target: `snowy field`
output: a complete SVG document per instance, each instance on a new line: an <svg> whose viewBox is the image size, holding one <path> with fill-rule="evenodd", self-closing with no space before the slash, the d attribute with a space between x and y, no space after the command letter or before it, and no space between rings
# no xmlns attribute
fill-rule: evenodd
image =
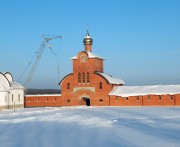
<svg viewBox="0 0 180 147"><path fill-rule="evenodd" d="M0 111L0 147L122 147L140 147L180 147L180 107L71 107L67 108L63 107L61 108L35 108L17 109L15 114L12 110L6 110Z"/></svg>

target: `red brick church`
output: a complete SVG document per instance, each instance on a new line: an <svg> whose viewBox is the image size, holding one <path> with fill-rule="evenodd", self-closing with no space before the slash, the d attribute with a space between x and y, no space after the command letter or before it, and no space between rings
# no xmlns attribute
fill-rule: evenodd
<svg viewBox="0 0 180 147"><path fill-rule="evenodd" d="M87 33L83 41L84 45L84 50L80 52L75 56L71 58L73 62L73 71L62 79L59 84L61 88L61 94L57 95L25 95L25 107L45 107L50 106L48 107L57 106L79 106L83 105L90 106L171 106L180 105L180 85L166 85L144 86L124 86L125 82L122 79L113 77L111 75L104 73L104 58L93 53L92 50L92 45L93 41L88 32Z"/></svg>

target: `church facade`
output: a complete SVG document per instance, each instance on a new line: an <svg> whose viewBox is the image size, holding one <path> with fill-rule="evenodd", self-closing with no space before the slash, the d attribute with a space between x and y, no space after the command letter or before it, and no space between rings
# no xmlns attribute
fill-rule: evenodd
<svg viewBox="0 0 180 147"><path fill-rule="evenodd" d="M96 105L105 106L109 105L109 97L108 95L111 90L116 86L121 86L125 84L123 80L112 77L109 75L104 73L104 58L101 57L97 55L92 52L92 44L93 40L91 38L88 33L87 34L83 41L84 42L85 50L80 52L74 57L71 58L73 62L73 72L65 77L66 78L62 79L60 83L62 92L61 94L62 96L62 105L64 106L79 105Z"/></svg>
<svg viewBox="0 0 180 147"><path fill-rule="evenodd" d="M73 63L73 68L72 73L68 74L61 80L59 84L61 88L61 94L57 95L25 95L25 107L33 107L56 106L79 106L83 105L90 106L171 106L180 105L180 85L166 85L144 86L125 86L124 87L125 83L122 79L113 77L111 75L104 73L104 58L100 56L93 53L92 50L92 45L93 41L88 32L87 33L83 41L84 45L84 50L80 52L75 56L71 58Z"/></svg>

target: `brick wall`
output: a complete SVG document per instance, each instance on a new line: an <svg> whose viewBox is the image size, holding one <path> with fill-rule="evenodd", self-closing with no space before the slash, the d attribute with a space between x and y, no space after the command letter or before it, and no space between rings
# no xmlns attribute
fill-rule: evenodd
<svg viewBox="0 0 180 147"><path fill-rule="evenodd" d="M147 96L143 96L143 106L174 106L174 96L171 97L170 95L149 95Z"/></svg>
<svg viewBox="0 0 180 147"><path fill-rule="evenodd" d="M180 94L176 94L175 97L175 105L180 106Z"/></svg>
<svg viewBox="0 0 180 147"><path fill-rule="evenodd" d="M110 98L110 106L176 106L180 105L180 94L175 94L177 95L153 95L137 96L122 97L118 96L109 96Z"/></svg>
<svg viewBox="0 0 180 147"><path fill-rule="evenodd" d="M71 106L76 106L87 105L90 100L90 106L169 106L180 105L180 94L174 95L162 95L160 96L156 95L134 96L127 97L113 96L108 96L109 92L111 91L113 87L118 85L109 84L108 81L101 76L94 72L103 72L103 59L94 58L90 58L86 60L82 61L81 58L81 54L87 56L87 52L81 51L83 52L78 53L77 58L73 58L73 73L68 75L60 82L61 88L61 95L34 95L25 97L25 107L48 107ZM100 88L99 82L103 83L102 84L102 88ZM78 75L80 72L80 82L78 79ZM88 81L87 75L89 75L89 79ZM84 74L84 80L82 79Z"/></svg>
<svg viewBox="0 0 180 147"><path fill-rule="evenodd" d="M68 76L61 82L62 98L62 105L65 106L73 106L84 105L86 104L84 100L81 99L86 98L90 99L90 105L93 106L105 106L109 105L109 99L108 95L110 91L111 91L113 86L110 84L108 84L106 80L100 76L96 74L91 72L90 75L90 81L88 84L86 79L84 84L81 80L81 83L78 83L78 74L76 73L74 73ZM101 81L102 83L102 89L100 89L99 84ZM70 87L67 86L68 82L70 85ZM80 72L79 70L78 72Z"/></svg>
<svg viewBox="0 0 180 147"><path fill-rule="evenodd" d="M25 98L25 107L58 107L62 106L61 97L61 95L28 95L30 96L26 95Z"/></svg>
<svg viewBox="0 0 180 147"><path fill-rule="evenodd" d="M70 106L77 106L86 105L86 101L81 98L89 98L90 100L90 105L93 106L180 106L180 94L172 95L161 95L161 99L159 95L155 95L135 96L126 97L114 96L107 96L106 91L105 94L103 90L96 93L96 94L91 92L87 90L81 90L72 95L64 95L64 97L55 95L51 95L47 96L39 95L26 96L25 99L25 107L51 107ZM11 107L14 108L14 106Z"/></svg>
<svg viewBox="0 0 180 147"><path fill-rule="evenodd" d="M114 96L110 96L110 105L113 106L142 106L143 98L142 96L136 97L137 96L126 97Z"/></svg>

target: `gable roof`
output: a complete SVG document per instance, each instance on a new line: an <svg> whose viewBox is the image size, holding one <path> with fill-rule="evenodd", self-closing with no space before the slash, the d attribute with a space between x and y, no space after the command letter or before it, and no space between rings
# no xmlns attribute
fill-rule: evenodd
<svg viewBox="0 0 180 147"><path fill-rule="evenodd" d="M148 95L157 95L174 94L180 94L180 85L155 85L153 86L120 86L114 87L112 91L108 94L110 95L126 97L131 96Z"/></svg>
<svg viewBox="0 0 180 147"><path fill-rule="evenodd" d="M95 73L100 75L108 81L108 83L113 84L123 84L124 86L125 83L122 79L114 77L111 76L111 75L99 72L95 72Z"/></svg>
<svg viewBox="0 0 180 147"><path fill-rule="evenodd" d="M104 61L104 58L89 51L83 51L87 53L89 58L94 58L103 59ZM77 59L79 57L77 57L79 53L78 54L70 59L74 60L72 59Z"/></svg>
<svg viewBox="0 0 180 147"><path fill-rule="evenodd" d="M14 81L12 81L10 82L11 86L10 88L13 89L24 89L24 87L20 84Z"/></svg>

